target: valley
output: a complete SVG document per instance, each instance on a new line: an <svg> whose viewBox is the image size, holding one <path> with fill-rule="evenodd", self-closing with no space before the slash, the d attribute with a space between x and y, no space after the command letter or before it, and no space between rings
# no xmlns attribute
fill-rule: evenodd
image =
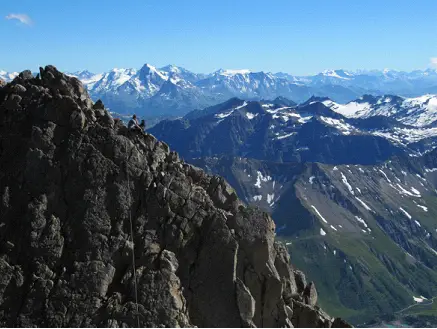
<svg viewBox="0 0 437 329"><path fill-rule="evenodd" d="M287 106L281 103L253 102L234 99L200 112L193 112L181 119L161 122L151 129L152 133L165 141L191 163L211 173L224 177L233 187L241 199L270 213L275 221L277 235L287 246L296 266L306 271L321 293L320 304L330 313L340 315L355 325L370 324L375 320L395 317L401 309L416 310L427 305L411 307L419 296L430 299L437 294L437 181L437 153L434 149L435 137L429 124L422 126L409 126L387 115L379 113L362 117L346 117L324 104L327 100L314 98L304 104ZM417 138L406 133L404 138L398 137L401 129L418 130Z"/></svg>

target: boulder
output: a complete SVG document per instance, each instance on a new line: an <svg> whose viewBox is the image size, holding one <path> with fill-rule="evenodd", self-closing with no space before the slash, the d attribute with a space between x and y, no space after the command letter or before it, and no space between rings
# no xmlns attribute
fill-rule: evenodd
<svg viewBox="0 0 437 329"><path fill-rule="evenodd" d="M305 288L303 294L304 302L309 305L314 306L316 305L317 301L317 293L316 288L314 282L310 282Z"/></svg>
<svg viewBox="0 0 437 329"><path fill-rule="evenodd" d="M240 314L241 319L245 324L249 326L253 326L252 320L254 316L255 312L255 306L256 302L249 290L241 280L237 278L236 283L237 303Z"/></svg>

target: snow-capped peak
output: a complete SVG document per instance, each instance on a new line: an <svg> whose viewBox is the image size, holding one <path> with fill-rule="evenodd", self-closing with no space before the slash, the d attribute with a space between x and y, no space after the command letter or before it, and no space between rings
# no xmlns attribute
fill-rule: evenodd
<svg viewBox="0 0 437 329"><path fill-rule="evenodd" d="M216 72L219 74L225 76L233 76L239 74L241 75L245 75L251 73L251 71L247 69L226 69L224 70L222 69Z"/></svg>
<svg viewBox="0 0 437 329"><path fill-rule="evenodd" d="M87 70L78 70L80 71L76 71L71 74L80 75L84 75L91 76L95 74Z"/></svg>
<svg viewBox="0 0 437 329"><path fill-rule="evenodd" d="M437 95L432 95L428 94L419 97L411 98L406 98L391 95L375 96L365 95L358 99L345 104L341 104L330 100L324 101L324 105L345 116L351 118L366 118L379 115L393 118L404 124L420 127L426 126L437 120Z"/></svg>
<svg viewBox="0 0 437 329"><path fill-rule="evenodd" d="M79 70L81 71L77 71L70 73L66 73L69 75L77 78L81 80L85 83L88 83L89 80L93 80L94 77L99 76L87 70Z"/></svg>
<svg viewBox="0 0 437 329"><path fill-rule="evenodd" d="M186 70L171 64L161 68L160 69L161 73L162 72L172 73L179 74Z"/></svg>
<svg viewBox="0 0 437 329"><path fill-rule="evenodd" d="M354 75L350 73L343 70L326 70L322 72L321 75L325 76L330 77L341 79L348 79Z"/></svg>
<svg viewBox="0 0 437 329"><path fill-rule="evenodd" d="M164 73L160 71L155 67L149 64L145 64L139 71L140 75L144 76L149 75L153 75L157 76L163 80L167 80L168 78Z"/></svg>
<svg viewBox="0 0 437 329"><path fill-rule="evenodd" d="M2 70L0 70L0 79L4 80L4 81L8 82L14 79L20 73L16 72L9 72Z"/></svg>

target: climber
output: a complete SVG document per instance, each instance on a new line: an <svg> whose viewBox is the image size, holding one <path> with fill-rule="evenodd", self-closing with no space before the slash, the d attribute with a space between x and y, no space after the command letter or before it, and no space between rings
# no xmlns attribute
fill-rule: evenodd
<svg viewBox="0 0 437 329"><path fill-rule="evenodd" d="M142 130L138 123L138 121L135 113L132 118L129 122L128 124L128 128L132 130Z"/></svg>
<svg viewBox="0 0 437 329"><path fill-rule="evenodd" d="M142 132L145 132L146 127L145 120L141 120L141 124L140 122L139 127L140 127Z"/></svg>

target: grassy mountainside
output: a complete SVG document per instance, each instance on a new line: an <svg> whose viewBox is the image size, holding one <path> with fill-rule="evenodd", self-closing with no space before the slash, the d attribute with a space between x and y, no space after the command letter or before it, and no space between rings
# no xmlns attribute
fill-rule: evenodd
<svg viewBox="0 0 437 329"><path fill-rule="evenodd" d="M437 294L437 196L435 189L437 178L435 153L419 158L395 158L380 165L371 166L349 165L336 166L320 164L283 164L240 158L225 157L193 160L195 164L226 178L246 202L255 204L271 212L277 227L277 233L287 244L296 267L303 269L316 284L321 296L320 303L330 313L344 317L356 325L362 324L393 313L415 303L414 296L431 298Z"/></svg>

